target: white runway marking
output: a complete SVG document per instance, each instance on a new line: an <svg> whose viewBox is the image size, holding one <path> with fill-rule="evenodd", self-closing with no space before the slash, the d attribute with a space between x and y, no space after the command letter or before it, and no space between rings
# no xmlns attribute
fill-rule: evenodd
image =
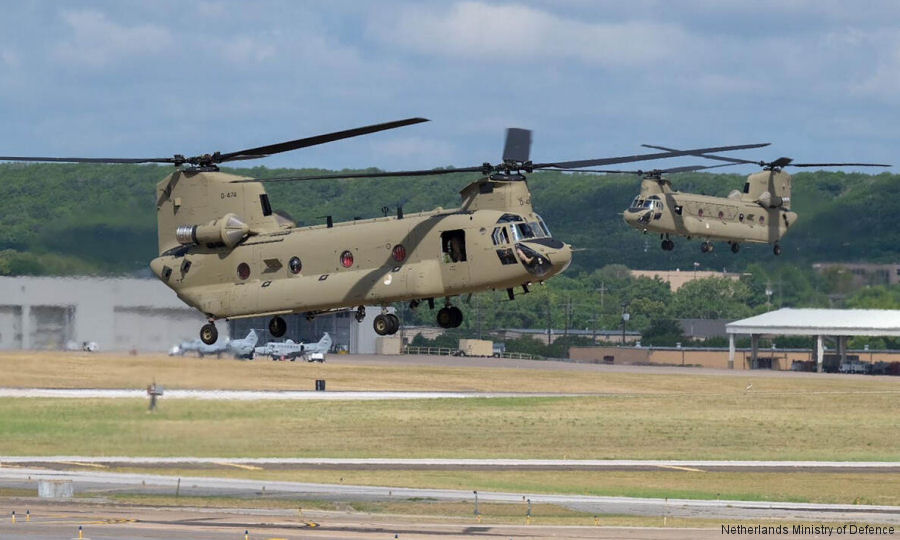
<svg viewBox="0 0 900 540"><path fill-rule="evenodd" d="M239 390L194 390L166 389L161 399L233 400L240 401L269 400L315 400L348 401L443 399L500 398L522 397L526 398L543 397L577 397L591 394L531 393L497 392L446 392L358 391L265 391ZM23 398L96 399L147 399L146 389L60 389L28 388L0 388L0 397Z"/></svg>

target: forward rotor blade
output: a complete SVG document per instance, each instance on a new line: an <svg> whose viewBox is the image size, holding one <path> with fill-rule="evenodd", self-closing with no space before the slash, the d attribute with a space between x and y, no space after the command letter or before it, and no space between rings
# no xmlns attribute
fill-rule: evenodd
<svg viewBox="0 0 900 540"><path fill-rule="evenodd" d="M257 158L301 148L322 144L338 140L420 123L428 121L428 119L416 117L397 121L372 125L310 137L228 153L219 155L215 162L224 162L236 160Z"/></svg>
<svg viewBox="0 0 900 540"><path fill-rule="evenodd" d="M744 159L721 156L710 155L705 153L696 153L692 152L691 155L693 155L710 159L722 161L726 161L730 163L743 164L752 164L761 166L765 166L765 162L748 160ZM679 151L676 149L654 145L642 144L641 146L649 148L667 151Z"/></svg>
<svg viewBox="0 0 900 540"><path fill-rule="evenodd" d="M651 173L670 174L686 172L691 172L708 169L732 166L732 164L721 164L723 165L705 166L686 166L663 169L641 170L627 170L583 169L553 169L558 171L571 172L605 173L608 174L636 174L638 175Z"/></svg>
<svg viewBox="0 0 900 540"><path fill-rule="evenodd" d="M737 150L764 147L771 143L754 144L716 147L685 150L672 150L659 153L634 155L610 158L604 158L563 162L534 164L535 169L542 168L575 169L594 166L650 160L661 159L689 155L704 154L707 152L713 152Z"/></svg>
<svg viewBox="0 0 900 540"><path fill-rule="evenodd" d="M523 163L529 160L532 137L531 130L516 128L509 128L507 131L505 144L502 158L504 162L510 161Z"/></svg>
<svg viewBox="0 0 900 540"><path fill-rule="evenodd" d="M333 174L317 175L264 178L244 179L235 181L235 183L256 182L286 182L331 179L351 179L405 177L428 176L475 172L484 173L484 168L480 166L463 168L399 171L390 171L374 173L353 173L343 174L339 173Z"/></svg>

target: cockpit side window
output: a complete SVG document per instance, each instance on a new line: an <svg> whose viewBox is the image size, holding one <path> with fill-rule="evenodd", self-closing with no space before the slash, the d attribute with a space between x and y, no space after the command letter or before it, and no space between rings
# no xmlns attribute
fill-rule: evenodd
<svg viewBox="0 0 900 540"><path fill-rule="evenodd" d="M538 217L538 221L540 225L540 227L543 231L546 237L551 237L552 235L548 227L544 221L539 215Z"/></svg>
<svg viewBox="0 0 900 540"><path fill-rule="evenodd" d="M498 245L509 244L509 237L507 231L505 227L496 227L492 233L492 237L494 245Z"/></svg>
<svg viewBox="0 0 900 540"><path fill-rule="evenodd" d="M636 196L634 200L632 201L631 208L642 208L644 203L643 198L642 200L640 196Z"/></svg>

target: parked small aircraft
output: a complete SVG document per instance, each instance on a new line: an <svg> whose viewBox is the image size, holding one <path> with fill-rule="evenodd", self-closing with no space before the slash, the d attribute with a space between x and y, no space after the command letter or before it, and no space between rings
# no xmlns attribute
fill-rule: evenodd
<svg viewBox="0 0 900 540"><path fill-rule="evenodd" d="M326 353L330 351L332 344L332 337L326 332L322 338L316 343L305 344L302 342L296 343L289 339L283 342L270 342L263 346L255 348L255 355L269 356L273 359L288 359L292 361L298 358L302 358L310 362L315 361L324 362Z"/></svg>
<svg viewBox="0 0 900 540"><path fill-rule="evenodd" d="M209 345L205 344L199 339L183 342L169 350L169 356L179 355L183 355L187 352L196 352L200 358L206 355L215 355L218 357L225 353L231 353L237 358L252 359L255 345L259 339L255 331L251 329L246 338L232 340L227 338L219 342Z"/></svg>

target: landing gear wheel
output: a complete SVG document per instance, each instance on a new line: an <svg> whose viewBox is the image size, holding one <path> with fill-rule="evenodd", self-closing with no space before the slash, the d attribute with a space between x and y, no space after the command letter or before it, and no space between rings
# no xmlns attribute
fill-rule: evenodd
<svg viewBox="0 0 900 540"><path fill-rule="evenodd" d="M279 316L276 316L269 320L268 329L269 333L274 337L278 338L283 336L286 332L287 328L287 325L285 320Z"/></svg>
<svg viewBox="0 0 900 540"><path fill-rule="evenodd" d="M782 251L781 245L775 244L773 248L773 251L776 256L780 255Z"/></svg>
<svg viewBox="0 0 900 540"><path fill-rule="evenodd" d="M385 315L388 319L390 323L390 327L389 334L391 335L396 334L400 327L400 321L398 317L394 314Z"/></svg>
<svg viewBox="0 0 900 540"><path fill-rule="evenodd" d="M661 244L661 248L665 251L672 251L674 248L674 242L669 239L665 239L667 240L663 240Z"/></svg>
<svg viewBox="0 0 900 540"><path fill-rule="evenodd" d="M734 243L731 243L731 251L734 253L738 253L740 250L740 244L736 242L732 242Z"/></svg>
<svg viewBox="0 0 900 540"><path fill-rule="evenodd" d="M701 252L705 253L710 252L712 252L714 248L713 244L710 242L705 241L701 243Z"/></svg>
<svg viewBox="0 0 900 540"><path fill-rule="evenodd" d="M200 332L200 338L203 343L207 345L211 345L215 343L218 337L218 333L217 329L213 323L209 323L202 326Z"/></svg>
<svg viewBox="0 0 900 540"><path fill-rule="evenodd" d="M453 322L454 318L450 306L439 309L436 318L438 325L442 328L449 328L453 327Z"/></svg>
<svg viewBox="0 0 900 540"><path fill-rule="evenodd" d="M462 312L459 308L454 306L450 306L449 308L451 316L451 327L456 328L460 326L463 320L463 316Z"/></svg>
<svg viewBox="0 0 900 540"><path fill-rule="evenodd" d="M365 307L363 306L359 306L356 311L355 316L356 321L360 323L365 319Z"/></svg>
<svg viewBox="0 0 900 540"><path fill-rule="evenodd" d="M373 327L376 333L381 336L387 335L391 333L391 329L392 325L388 315L382 314L378 314L375 318L373 322Z"/></svg>

